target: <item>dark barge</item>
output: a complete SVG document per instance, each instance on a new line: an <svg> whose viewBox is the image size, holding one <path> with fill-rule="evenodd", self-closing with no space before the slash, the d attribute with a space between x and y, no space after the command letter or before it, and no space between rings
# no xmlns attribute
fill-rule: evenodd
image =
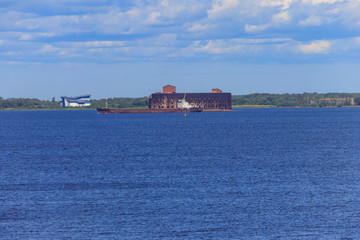
<svg viewBox="0 0 360 240"><path fill-rule="evenodd" d="M117 113L181 113L196 112L200 112L204 111L200 108L188 109L121 109L101 108L97 108L97 112L100 114Z"/></svg>

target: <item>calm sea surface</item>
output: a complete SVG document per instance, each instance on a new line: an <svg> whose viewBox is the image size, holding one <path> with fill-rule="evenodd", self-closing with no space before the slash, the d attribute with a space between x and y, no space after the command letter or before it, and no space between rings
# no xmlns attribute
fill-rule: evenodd
<svg viewBox="0 0 360 240"><path fill-rule="evenodd" d="M217 112L182 114L119 114L99 115L94 111L10 111L0 112L0 239L245 239L360 239L360 108L338 108L310 109L247 109L230 112Z"/></svg>

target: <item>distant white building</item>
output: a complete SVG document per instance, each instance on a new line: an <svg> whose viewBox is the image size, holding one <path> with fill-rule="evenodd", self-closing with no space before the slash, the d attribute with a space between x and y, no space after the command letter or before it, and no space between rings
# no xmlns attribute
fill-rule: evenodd
<svg viewBox="0 0 360 240"><path fill-rule="evenodd" d="M85 107L90 106L90 96L92 95L84 95L80 96L72 97L67 97L65 96L61 97L62 101L61 103L62 107Z"/></svg>

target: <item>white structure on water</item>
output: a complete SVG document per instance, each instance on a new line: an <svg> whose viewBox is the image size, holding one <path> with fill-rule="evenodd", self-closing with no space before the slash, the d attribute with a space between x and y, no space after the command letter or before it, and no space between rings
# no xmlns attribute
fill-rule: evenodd
<svg viewBox="0 0 360 240"><path fill-rule="evenodd" d="M62 107L85 107L90 106L90 96L92 95L84 95L80 96L72 97L68 97L64 96L60 98L63 100L61 102Z"/></svg>

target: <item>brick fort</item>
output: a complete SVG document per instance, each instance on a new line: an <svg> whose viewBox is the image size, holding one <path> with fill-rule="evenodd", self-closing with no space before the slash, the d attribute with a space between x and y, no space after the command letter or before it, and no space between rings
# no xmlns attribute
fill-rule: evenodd
<svg viewBox="0 0 360 240"><path fill-rule="evenodd" d="M171 85L167 85L163 87L163 92L157 92L152 94L149 99L149 109L176 109L178 101L184 99L191 104L192 104L203 109L203 111L232 111L231 93L223 93L219 88L212 89L212 92L208 93L176 93L176 87Z"/></svg>

